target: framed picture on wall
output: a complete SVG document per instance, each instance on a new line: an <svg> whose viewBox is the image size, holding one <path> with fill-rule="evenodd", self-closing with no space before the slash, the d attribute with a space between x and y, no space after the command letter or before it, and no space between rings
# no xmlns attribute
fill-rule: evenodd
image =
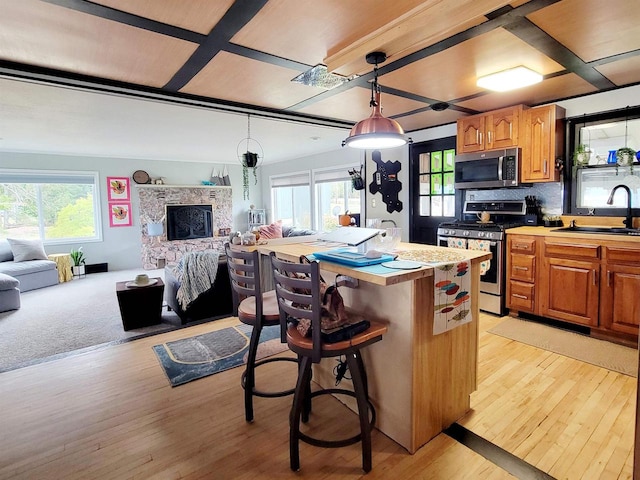
<svg viewBox="0 0 640 480"><path fill-rule="evenodd" d="M128 177L107 177L108 197L108 202L130 202L130 183Z"/></svg>
<svg viewBox="0 0 640 480"><path fill-rule="evenodd" d="M120 203L116 202L114 203L109 203L110 227L132 226L131 209L131 203L127 202Z"/></svg>

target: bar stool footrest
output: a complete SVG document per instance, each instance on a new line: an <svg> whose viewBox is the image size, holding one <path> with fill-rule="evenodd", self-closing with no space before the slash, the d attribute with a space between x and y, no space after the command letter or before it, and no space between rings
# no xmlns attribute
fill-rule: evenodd
<svg viewBox="0 0 640 480"><path fill-rule="evenodd" d="M338 440L328 440L318 439L300 432L298 434L299 440L311 445L324 448L338 448L354 444L361 441L361 433L349 438ZM312 398L320 395L331 394L340 394L350 396L356 398L356 393L350 390L333 388L329 389L324 389L312 392L311 395ZM375 408L371 402L367 397L368 409L371 413L370 426L373 428L376 418Z"/></svg>
<svg viewBox="0 0 640 480"><path fill-rule="evenodd" d="M287 396L292 394L296 391L294 386L293 388L281 391L270 392L266 392L258 390L254 388L252 393L255 396L267 398L273 398ZM274 362L280 361L284 361L297 363L299 361L295 358L288 358L278 357L276 358L268 358L256 361L254 365L254 369L261 365ZM242 373L241 380L241 385L243 389L246 389L246 370Z"/></svg>

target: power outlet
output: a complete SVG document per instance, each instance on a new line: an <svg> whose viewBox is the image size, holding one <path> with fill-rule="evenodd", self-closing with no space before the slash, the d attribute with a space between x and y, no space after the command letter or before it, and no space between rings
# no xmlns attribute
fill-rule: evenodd
<svg viewBox="0 0 640 480"><path fill-rule="evenodd" d="M341 287L339 286L344 286L350 288L358 288L359 284L358 279L348 276L344 275L340 275L337 279L336 282L336 286Z"/></svg>
<svg viewBox="0 0 640 480"><path fill-rule="evenodd" d="M374 198L373 197L371 201L371 205L374 209L376 206L376 199Z"/></svg>

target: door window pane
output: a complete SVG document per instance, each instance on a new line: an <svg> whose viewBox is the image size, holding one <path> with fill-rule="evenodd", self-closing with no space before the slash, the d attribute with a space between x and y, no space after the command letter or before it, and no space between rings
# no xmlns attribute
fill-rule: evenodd
<svg viewBox="0 0 640 480"><path fill-rule="evenodd" d="M455 151L454 149L448 149L450 150L445 150L443 153L443 171L448 172L453 172L454 169Z"/></svg>
<svg viewBox="0 0 640 480"><path fill-rule="evenodd" d="M431 197L431 216L443 216L442 200L442 196L435 196Z"/></svg>
<svg viewBox="0 0 640 480"><path fill-rule="evenodd" d="M430 153L426 152L428 153L422 153L419 155L420 171L419 173L422 174L426 173L430 173L431 169L430 168Z"/></svg>
<svg viewBox="0 0 640 480"><path fill-rule="evenodd" d="M431 212L431 202L430 197L426 196L422 196L420 199L420 215L423 216L430 216Z"/></svg>
<svg viewBox="0 0 640 480"><path fill-rule="evenodd" d="M431 171L435 173L436 172L441 172L442 170L442 153L443 152L440 151L436 152L432 152L431 155Z"/></svg>
<svg viewBox="0 0 640 480"><path fill-rule="evenodd" d="M419 154L420 172L419 186L420 204L420 216L455 216L455 209L450 207L454 202L455 195L454 184L454 171L455 149L448 149L448 150L428 152Z"/></svg>

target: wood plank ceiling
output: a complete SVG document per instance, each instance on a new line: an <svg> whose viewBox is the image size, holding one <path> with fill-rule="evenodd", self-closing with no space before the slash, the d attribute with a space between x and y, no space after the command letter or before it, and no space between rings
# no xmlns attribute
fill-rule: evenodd
<svg viewBox="0 0 640 480"><path fill-rule="evenodd" d="M132 92L151 92L274 114L284 114L309 120L325 119L345 127L368 116L372 67L363 60L367 51L382 50L389 58L379 69L384 114L396 119L408 131L452 122L462 116L520 103L534 105L640 83L640 9L634 0L537 0L509 2L502 0L425 1L421 0L217 0L95 0L0 0L0 75L46 75L64 82L86 81L95 86L123 87ZM545 75L541 84L506 93L491 93L476 86L476 77L523 64ZM326 64L336 72L354 79L330 90L290 82L294 77L317 64ZM432 110L433 103L445 102L451 106L443 111Z"/></svg>

